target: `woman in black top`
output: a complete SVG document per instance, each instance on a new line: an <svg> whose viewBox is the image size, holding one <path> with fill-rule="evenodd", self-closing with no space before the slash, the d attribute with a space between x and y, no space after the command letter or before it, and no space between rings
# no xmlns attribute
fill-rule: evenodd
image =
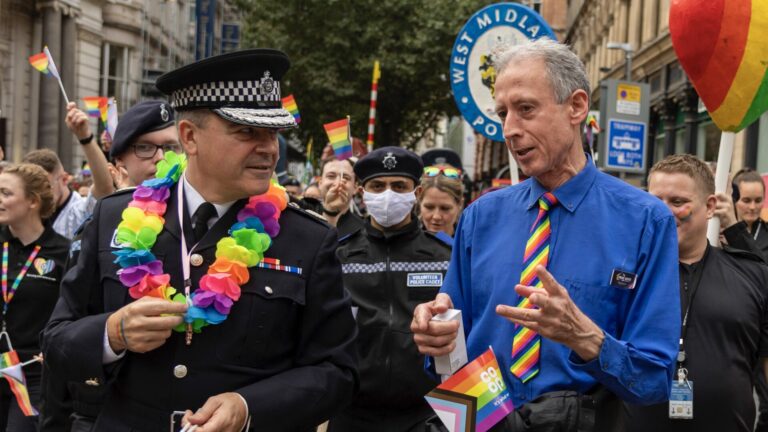
<svg viewBox="0 0 768 432"><path fill-rule="evenodd" d="M755 171L748 170L737 174L734 179L734 183L738 189L739 193L739 198L735 203L737 218L745 223L750 236L754 241L757 247L763 254L763 258L768 262L768 224L760 218L765 192L765 186L762 177Z"/></svg>
<svg viewBox="0 0 768 432"><path fill-rule="evenodd" d="M0 353L8 352L12 347L16 352L21 363L31 360L41 352L38 336L52 312L59 295L59 288L69 247L69 241L44 224L43 220L51 215L54 210L52 191L46 172L38 166L30 164L18 164L5 169L0 176L0 242L3 248L2 267L2 319L0 328L5 331L0 340ZM26 432L36 430L37 416L25 416L6 379L1 379L0 384L0 431ZM41 365L38 361L22 367L33 408L39 409L40 393Z"/></svg>

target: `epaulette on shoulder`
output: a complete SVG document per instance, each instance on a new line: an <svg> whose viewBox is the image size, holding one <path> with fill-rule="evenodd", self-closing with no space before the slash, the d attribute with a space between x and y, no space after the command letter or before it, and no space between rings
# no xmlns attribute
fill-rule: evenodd
<svg viewBox="0 0 768 432"><path fill-rule="evenodd" d="M123 188L112 193L102 198L102 200L112 199L113 198L122 196L126 194L131 193L131 194L135 191L136 187L126 187L128 188Z"/></svg>
<svg viewBox="0 0 768 432"><path fill-rule="evenodd" d="M754 252L736 248L726 245L722 245L722 250L726 253L735 257L742 258L757 262L762 264L766 264L765 260L759 255Z"/></svg>
<svg viewBox="0 0 768 432"><path fill-rule="evenodd" d="M343 244L360 234L364 232L364 228L363 227L359 227L353 231L348 233L343 236L338 237L338 242L339 244Z"/></svg>
<svg viewBox="0 0 768 432"><path fill-rule="evenodd" d="M330 226L327 221L323 216L318 213L311 210L302 209L297 203L291 202L286 208L286 210L291 210L315 222L320 223L327 227Z"/></svg>
<svg viewBox="0 0 768 432"><path fill-rule="evenodd" d="M424 230L425 235L429 238L433 239L443 245L449 248L453 248L453 239L445 233L441 231L441 232L435 234Z"/></svg>

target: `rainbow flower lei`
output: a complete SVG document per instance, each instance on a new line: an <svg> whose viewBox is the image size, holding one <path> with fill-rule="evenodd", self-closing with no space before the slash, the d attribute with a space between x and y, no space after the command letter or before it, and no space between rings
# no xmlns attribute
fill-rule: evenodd
<svg viewBox="0 0 768 432"><path fill-rule="evenodd" d="M189 325L196 334L209 324L219 324L226 319L234 303L239 300L241 293L240 287L249 281L249 269L263 260L263 255L280 231L278 220L287 203L285 189L273 181L265 194L250 197L248 203L238 212L237 221L229 230L229 237L222 238L216 245L215 262L209 266L207 273L200 279L198 288L190 294L190 305L182 323L173 330L180 332L186 331ZM124 247L114 253L117 257L115 261L121 268L116 272L122 284L127 287L132 298L153 297L181 303L189 302L185 294L170 286L170 275L163 271L163 262L157 259L151 250L164 226L164 217L171 188L177 183L187 164L186 156L167 151L163 160L158 162L156 178L144 181L134 192L132 200L122 214L122 220L117 229L116 242Z"/></svg>

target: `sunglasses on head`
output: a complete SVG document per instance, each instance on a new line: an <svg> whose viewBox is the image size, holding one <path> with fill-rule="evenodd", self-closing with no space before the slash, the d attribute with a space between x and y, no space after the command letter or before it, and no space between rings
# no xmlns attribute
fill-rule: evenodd
<svg viewBox="0 0 768 432"><path fill-rule="evenodd" d="M461 174L461 170L456 168L448 167L429 166L424 168L424 175L428 177L435 177L441 174L446 177L456 179L460 178Z"/></svg>

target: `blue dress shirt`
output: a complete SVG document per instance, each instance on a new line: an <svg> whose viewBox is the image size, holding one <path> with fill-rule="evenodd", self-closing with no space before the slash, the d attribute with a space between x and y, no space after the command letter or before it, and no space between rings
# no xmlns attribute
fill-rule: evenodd
<svg viewBox="0 0 768 432"><path fill-rule="evenodd" d="M589 391L599 382L627 402L646 404L667 401L678 347L680 316L677 237L675 221L667 207L653 196L601 172L588 160L584 169L553 192L560 204L549 211L552 231L548 269L566 289L577 306L606 332L599 357L586 363L564 345L542 338L539 375L524 384L509 371L514 324L495 313L497 304L517 305L520 299L513 288L519 283L525 245L538 210L537 200L547 190L534 179L482 196L464 212L456 232L449 271L441 291L450 295L455 307L463 312L470 361L492 346L502 369L515 405L519 406L545 392L563 390ZM636 274L635 288L629 289L611 285L613 270Z"/></svg>

